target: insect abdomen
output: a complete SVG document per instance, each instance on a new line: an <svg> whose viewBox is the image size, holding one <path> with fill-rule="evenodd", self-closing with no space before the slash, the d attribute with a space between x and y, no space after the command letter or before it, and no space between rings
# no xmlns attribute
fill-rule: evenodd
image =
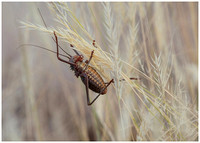
<svg viewBox="0 0 200 143"><path fill-rule="evenodd" d="M95 92L98 93L100 93L103 89L104 91L100 94L105 94L107 93L107 89L105 84L102 78L97 72L95 69L88 65L88 67L85 71L86 75L87 73L88 79L89 89L90 89ZM85 77L83 76L81 76L81 79L84 84L85 84ZM81 67L85 67L85 63L81 63L80 67L81 65Z"/></svg>

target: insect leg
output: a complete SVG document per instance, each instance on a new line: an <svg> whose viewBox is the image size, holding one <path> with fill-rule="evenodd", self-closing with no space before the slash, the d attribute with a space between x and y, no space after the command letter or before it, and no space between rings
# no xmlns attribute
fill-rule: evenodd
<svg viewBox="0 0 200 143"><path fill-rule="evenodd" d="M131 80L140 80L142 78L128 78ZM118 80L121 81L125 81L125 79L120 79L122 80Z"/></svg>
<svg viewBox="0 0 200 143"><path fill-rule="evenodd" d="M85 77L86 81L85 79L86 85L85 83L86 90L87 100L87 104L90 105L92 104L90 104L89 91L89 86L87 73L86 75L85 73Z"/></svg>
<svg viewBox="0 0 200 143"><path fill-rule="evenodd" d="M140 80L142 78L128 78L131 80ZM125 79L121 79L118 81L125 81ZM104 83L106 84L110 83L108 82ZM112 82L114 83L114 79Z"/></svg>
<svg viewBox="0 0 200 143"><path fill-rule="evenodd" d="M92 99L94 100L87 105L89 105L93 104L96 99L102 94L100 93L104 93L102 92L113 82L113 78L106 86L103 90L102 89L98 96L95 97L95 99Z"/></svg>
<svg viewBox="0 0 200 143"><path fill-rule="evenodd" d="M89 87L88 78L87 74L83 73L80 75L85 77L85 82L84 80L86 89L87 100L87 104L90 105L91 105L89 95Z"/></svg>
<svg viewBox="0 0 200 143"><path fill-rule="evenodd" d="M91 55L88 62L87 63L88 66L93 56L94 52L94 49L91 53Z"/></svg>
<svg viewBox="0 0 200 143"><path fill-rule="evenodd" d="M90 57L88 62L88 60L84 62L87 64L86 65L84 71L83 72L86 70L93 56L94 50L91 52L91 56Z"/></svg>
<svg viewBox="0 0 200 143"><path fill-rule="evenodd" d="M62 59L62 58L59 57L59 52L58 41L56 33L54 31L54 35L56 40L57 52L57 56L58 60L59 60L68 64L76 66L76 64Z"/></svg>

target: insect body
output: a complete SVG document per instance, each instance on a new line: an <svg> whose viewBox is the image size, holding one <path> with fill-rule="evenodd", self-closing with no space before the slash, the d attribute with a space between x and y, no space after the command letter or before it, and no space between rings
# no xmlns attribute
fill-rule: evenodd
<svg viewBox="0 0 200 143"><path fill-rule="evenodd" d="M55 40L56 38L57 53L57 57L59 60L68 64L70 64L71 70L73 70L75 73L75 75L78 79L79 75L81 79L84 84L85 84L87 97L87 104L90 105L96 100L99 96L107 93L107 88L113 81L114 83L113 78L109 83L105 83L102 78L96 70L90 66L89 65L90 62L93 56L94 52L93 50L89 59L84 62L83 61L83 55L81 55L74 49L73 49L77 55L73 56L69 55L71 54L65 53L69 56L66 57L70 60L69 61L63 60L65 59L60 58L58 40L56 35L54 31ZM89 92L88 88L97 93L99 93L97 97L96 96L92 102L90 102L89 96ZM93 44L94 46L94 42L93 40ZM72 44L71 46L73 47Z"/></svg>
<svg viewBox="0 0 200 143"><path fill-rule="evenodd" d="M85 72L85 73L88 77L88 81L89 89L90 89L95 92L98 93L100 93L102 89L106 88L105 89L101 94L106 94L107 92L106 84L104 82L102 78L99 74L100 73L97 73L95 69L83 62L78 61L77 63L76 61L77 67L72 65L71 64L71 69L74 70L76 77L80 76L83 83L85 84L86 79L84 75L79 73ZM87 69L86 67L87 65Z"/></svg>

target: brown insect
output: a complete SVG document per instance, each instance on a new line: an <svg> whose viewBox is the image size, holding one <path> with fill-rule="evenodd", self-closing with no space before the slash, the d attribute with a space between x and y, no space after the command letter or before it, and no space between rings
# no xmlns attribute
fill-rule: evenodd
<svg viewBox="0 0 200 143"><path fill-rule="evenodd" d="M104 82L102 78L99 74L93 67L89 66L89 64L93 56L94 52L94 49L91 53L90 59L83 62L83 55L81 55L74 49L73 49L77 55L73 56L67 53L69 61L67 61L63 59L59 56L59 50L58 39L56 34L54 31L54 34L56 42L57 52L57 56L58 60L59 60L66 63L70 65L72 71L73 70L75 73L75 75L78 79L79 75L81 79L84 84L85 84L87 97L87 103L88 105L92 105L94 102L99 96L107 93L107 87L114 81L113 78L110 82L106 83ZM97 93L100 93L92 100L94 101L90 101L88 88ZM93 41L93 45L95 46L95 41ZM73 45L70 46L73 47Z"/></svg>

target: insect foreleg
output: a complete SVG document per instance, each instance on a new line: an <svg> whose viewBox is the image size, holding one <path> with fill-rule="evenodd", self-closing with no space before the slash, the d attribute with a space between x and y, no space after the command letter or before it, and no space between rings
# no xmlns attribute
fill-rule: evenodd
<svg viewBox="0 0 200 143"><path fill-rule="evenodd" d="M57 52L57 56L58 60L59 60L68 64L76 66L76 64L62 59L62 58L59 57L59 49L57 36L55 32L54 31L54 35L56 40Z"/></svg>

